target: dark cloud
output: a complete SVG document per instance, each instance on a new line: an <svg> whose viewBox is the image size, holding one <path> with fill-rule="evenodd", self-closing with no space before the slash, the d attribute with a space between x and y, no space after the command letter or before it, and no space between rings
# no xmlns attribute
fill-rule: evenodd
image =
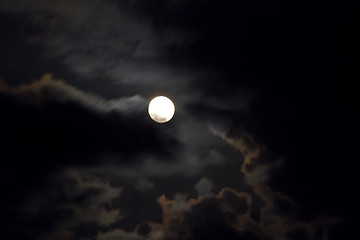
<svg viewBox="0 0 360 240"><path fill-rule="evenodd" d="M122 188L113 187L104 180L95 176L87 175L74 170L66 170L60 174L57 174L54 178L50 179L46 185L39 186L35 189L36 193L28 197L23 205L17 209L15 213L19 219L13 222L5 223L9 230L6 236L12 239L28 238L33 239L55 239L66 238L71 239L76 238L76 234L81 234L82 238L90 229L81 230L88 225L93 225L96 234L98 228L107 227L123 217L120 209L112 208L112 203L114 199L121 197ZM21 220L31 221L35 224L34 229L30 225L21 226ZM6 211L2 214L11 214ZM22 228L20 232L18 228Z"/></svg>
<svg viewBox="0 0 360 240"><path fill-rule="evenodd" d="M329 229L339 221L339 219L325 216L310 216L302 213L303 207L287 196L273 191L260 175L259 181L248 181L254 192L243 192L230 188L223 188L216 194L210 193L211 186L210 179L202 178L195 186L198 192L207 189L205 193L199 195L199 197L191 198L183 194L175 194L172 200L163 195L156 199L162 208L162 223L152 222L147 223L151 230L140 238L137 228L127 233L140 239L247 239L329 239ZM250 174L257 168L250 169L246 166L253 165L260 156L260 150L257 144L249 135L244 134L223 138L244 154L243 166L240 168L246 177L256 178ZM108 232L102 232L100 236L123 236L124 230L112 230ZM257 198L260 198L263 204L259 206ZM260 209L260 213L256 212Z"/></svg>
<svg viewBox="0 0 360 240"><path fill-rule="evenodd" d="M195 186L195 188L199 196L204 195L210 194L212 190L213 186L213 184L211 180L205 177L201 179L200 180Z"/></svg>
<svg viewBox="0 0 360 240"><path fill-rule="evenodd" d="M170 200L163 196L157 199L162 208L163 214L163 221L161 226L150 224L152 231L148 236L160 235L162 239L257 239L290 239L296 237L306 237L303 239L327 239L328 228L333 222L326 220L314 220L307 222L297 219L292 215L282 216L272 209L268 209L262 212L260 221L253 219L251 215L252 207L252 198L250 194L238 192L232 189L227 188L222 190L216 195L187 200L184 198ZM270 195L275 194L270 192ZM268 199L263 200L268 201Z"/></svg>

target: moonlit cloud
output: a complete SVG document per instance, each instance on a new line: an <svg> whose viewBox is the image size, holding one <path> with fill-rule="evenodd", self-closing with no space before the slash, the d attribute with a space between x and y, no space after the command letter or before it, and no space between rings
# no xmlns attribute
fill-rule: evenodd
<svg viewBox="0 0 360 240"><path fill-rule="evenodd" d="M205 177L201 179L200 180L195 186L195 188L199 196L204 195L210 194L212 190L213 184L211 180Z"/></svg>
<svg viewBox="0 0 360 240"><path fill-rule="evenodd" d="M48 212L54 212L53 221L55 228L52 233L44 233L41 239L54 238L71 238L75 236L73 230L84 224L89 224L93 223L102 226L108 226L117 221L123 217L120 210L116 208L112 208L112 202L121 196L122 189L110 186L108 182L94 176L87 175L75 170L65 170L55 178L51 184L56 184L54 189L48 189L46 193L30 198L22 208L22 212L32 216L34 219L41 218ZM60 217L63 212L64 216ZM57 198L61 199L60 202Z"/></svg>
<svg viewBox="0 0 360 240"><path fill-rule="evenodd" d="M131 97L125 97L107 100L102 97L95 94L83 91L66 83L64 80L54 79L52 75L48 73L43 75L39 80L32 81L31 83L25 84L15 87L7 85L4 81L0 82L0 91L5 94L19 98L22 102L38 105L45 104L52 101L64 103L69 102L80 104L85 107L100 113L106 112L117 111L126 114L143 110L146 106L146 100L142 97L138 95L135 95Z"/></svg>

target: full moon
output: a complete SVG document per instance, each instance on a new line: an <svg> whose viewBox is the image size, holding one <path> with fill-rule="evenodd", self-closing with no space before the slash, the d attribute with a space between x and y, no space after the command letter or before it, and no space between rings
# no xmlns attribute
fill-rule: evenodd
<svg viewBox="0 0 360 240"><path fill-rule="evenodd" d="M148 108L148 112L150 116L154 121L159 123L163 123L167 122L171 120L175 112L175 107L173 102L168 98L164 96L160 96L153 98L150 102Z"/></svg>

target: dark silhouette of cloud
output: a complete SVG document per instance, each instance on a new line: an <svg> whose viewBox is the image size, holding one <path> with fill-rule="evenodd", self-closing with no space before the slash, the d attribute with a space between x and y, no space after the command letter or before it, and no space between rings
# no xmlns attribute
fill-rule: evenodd
<svg viewBox="0 0 360 240"><path fill-rule="evenodd" d="M189 198L182 194L175 195L173 201L162 194L157 200L162 210L162 223L150 222L146 224L152 229L143 236L138 233L138 227L132 232L124 232L122 229L99 233L101 237L112 237L131 236L137 239L248 239L329 239L329 229L337 223L339 219L320 216L313 218L305 218L298 213L303 209L294 200L280 193L272 191L268 184L261 179L258 181L249 181L256 196L260 197L264 203L259 218L255 218L253 212L257 211L254 204L254 195L246 192L240 192L231 188L224 188L216 194L212 194L208 191L196 198ZM256 171L256 167L252 170L247 169L260 155L260 150L256 142L247 134L240 134L224 138L244 155L245 160L241 169L246 176L250 176L252 171ZM198 189L203 185L208 185L209 179L204 178L194 186Z"/></svg>

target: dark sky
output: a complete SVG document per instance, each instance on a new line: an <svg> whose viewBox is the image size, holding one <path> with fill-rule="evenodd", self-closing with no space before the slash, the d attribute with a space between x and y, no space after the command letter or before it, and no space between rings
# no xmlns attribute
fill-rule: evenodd
<svg viewBox="0 0 360 240"><path fill-rule="evenodd" d="M227 240L323 240L352 239L358 234L357 197L358 124L356 103L358 91L351 83L356 80L353 61L357 8L340 1L320 1L246 0L242 1L186 0L0 0L0 134L1 188L0 235L2 239L43 240ZM148 102L157 95L166 95L174 101L176 108L175 116L169 123L159 124L151 120L147 112Z"/></svg>

